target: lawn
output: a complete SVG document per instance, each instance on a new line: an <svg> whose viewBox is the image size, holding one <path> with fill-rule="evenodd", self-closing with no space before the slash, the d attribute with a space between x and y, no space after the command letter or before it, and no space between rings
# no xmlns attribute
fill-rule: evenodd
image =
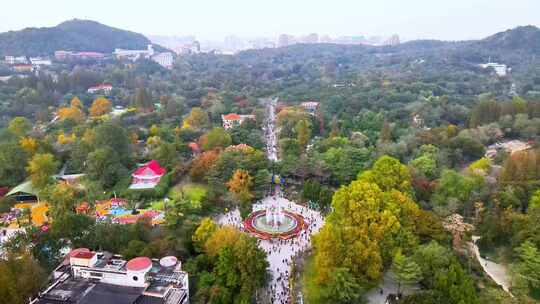
<svg viewBox="0 0 540 304"><path fill-rule="evenodd" d="M318 304L322 303L321 295L319 286L315 282L315 276L316 278L314 263L314 259L311 255L305 260L304 269L302 276L302 292L304 300L304 303L313 304Z"/></svg>
<svg viewBox="0 0 540 304"><path fill-rule="evenodd" d="M192 208L197 209L201 208L202 203L206 196L208 191L206 186L199 184L191 183L182 184L178 185L171 189L168 196L173 200L179 201L183 195L191 202Z"/></svg>

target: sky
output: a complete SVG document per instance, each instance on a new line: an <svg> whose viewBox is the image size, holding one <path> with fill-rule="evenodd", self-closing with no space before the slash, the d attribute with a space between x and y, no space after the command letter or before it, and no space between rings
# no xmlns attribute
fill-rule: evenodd
<svg viewBox="0 0 540 304"><path fill-rule="evenodd" d="M283 33L298 35L313 33L332 36L351 35L384 35L399 34L402 40L421 39L461 40L482 38L500 31L522 25L535 25L540 27L540 0L263 0L108 0L15 0L6 2L0 11L0 32L31 27L53 26L63 21L76 18L93 20L115 27L152 35L193 35L200 39L222 40L227 34L243 37L275 37Z"/></svg>

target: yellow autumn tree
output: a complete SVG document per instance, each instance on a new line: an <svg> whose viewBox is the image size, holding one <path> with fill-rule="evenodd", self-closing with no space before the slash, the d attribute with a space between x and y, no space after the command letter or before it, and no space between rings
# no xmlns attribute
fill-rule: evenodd
<svg viewBox="0 0 540 304"><path fill-rule="evenodd" d="M203 218L197 229L195 231L192 237L193 243L194 241L195 246L199 251L203 250L206 243L215 232L218 228L215 222L210 218Z"/></svg>
<svg viewBox="0 0 540 304"><path fill-rule="evenodd" d="M208 115L205 111L198 107L193 107L191 111L188 116L184 119L182 128L187 129L185 128L190 128L198 130L205 128L209 123L209 119Z"/></svg>
<svg viewBox="0 0 540 304"><path fill-rule="evenodd" d="M49 153L44 154L35 154L31 159L28 164L26 168L27 171L33 186L34 187L40 190L44 188L49 184L53 182L52 175L57 171L58 164L55 160L53 155Z"/></svg>
<svg viewBox="0 0 540 304"><path fill-rule="evenodd" d="M93 143L95 139L95 131L92 129L86 129L82 137L82 141L87 144L89 144L89 145Z"/></svg>
<svg viewBox="0 0 540 304"><path fill-rule="evenodd" d="M31 137L24 137L20 139L19 143L22 149L31 155L35 154L37 150L38 146L37 140Z"/></svg>
<svg viewBox="0 0 540 304"><path fill-rule="evenodd" d="M231 226L225 226L218 229L209 237L204 246L204 250L210 257L214 257L218 255L219 251L223 248L227 246L232 246L240 237L241 233L235 228Z"/></svg>
<svg viewBox="0 0 540 304"><path fill-rule="evenodd" d="M228 181L227 185L230 191L236 195L238 199L242 202L248 201L253 198L253 194L249 191L253 183L252 177L250 176L248 171L239 169L234 172L232 178Z"/></svg>
<svg viewBox="0 0 540 304"><path fill-rule="evenodd" d="M389 265L394 254L402 248L414 248L418 243L418 237L417 232L421 224L422 212L409 193L410 175L402 169L402 164L387 157L381 157L367 175L363 174L349 185L341 188L334 195L332 201L333 210L329 215L325 224L318 234L314 238L314 261L317 284L322 288L329 283L334 273L340 269L345 268L355 278L361 281L378 281L382 278L384 271L384 265Z"/></svg>
<svg viewBox="0 0 540 304"><path fill-rule="evenodd" d="M57 143L63 145L69 144L74 142L76 140L76 136L73 132L71 135L67 135L62 131L58 134L57 139Z"/></svg>
<svg viewBox="0 0 540 304"><path fill-rule="evenodd" d="M93 102L90 108L89 113L90 111L90 116L94 117L98 117L108 113L111 111L112 107L110 101L104 97L97 97Z"/></svg>
<svg viewBox="0 0 540 304"><path fill-rule="evenodd" d="M159 127L157 125L153 124L150 128L149 132L150 136L157 136L159 132Z"/></svg>
<svg viewBox="0 0 540 304"><path fill-rule="evenodd" d="M152 149L152 148L156 148L158 146L163 142L161 138L158 136L152 136L148 138L146 142L147 146Z"/></svg>

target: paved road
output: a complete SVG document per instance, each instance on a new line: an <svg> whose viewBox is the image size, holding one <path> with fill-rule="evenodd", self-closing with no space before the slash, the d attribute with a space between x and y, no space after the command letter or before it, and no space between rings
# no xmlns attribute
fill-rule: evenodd
<svg viewBox="0 0 540 304"><path fill-rule="evenodd" d="M283 197L280 187L277 185L273 196L268 196L253 206L253 211L264 209L277 203L284 209L303 215L308 224L308 228L297 237L286 241L282 240L258 240L258 244L267 254L267 260L269 263L269 270L273 277L267 285L265 298L273 304L289 303L290 293L288 286L289 278L290 265L294 255L311 247L311 235L318 232L324 223L324 217L318 212L290 201ZM266 106L266 118L263 129L265 135L267 155L268 159L275 162L279 160L278 155L278 130L276 126L276 114L277 98L267 101ZM241 219L239 211L237 209L224 214L220 215L217 220L220 225L230 225L243 230L243 223Z"/></svg>
<svg viewBox="0 0 540 304"><path fill-rule="evenodd" d="M505 266L501 264L498 264L492 261L487 260L481 257L478 246L476 244L477 240L481 238L478 236L472 236L473 242L469 243L473 250L477 259L483 268L485 273L489 276L509 294L513 297L509 289L511 285L511 279Z"/></svg>
<svg viewBox="0 0 540 304"><path fill-rule="evenodd" d="M372 289L366 293L365 297L369 304L385 304L387 298L389 294L396 294L398 285L396 281L392 277L391 272L386 272L383 278L383 283L378 287ZM408 295L416 293L421 288L417 285L410 286L408 285L401 285L401 291L403 295Z"/></svg>
<svg viewBox="0 0 540 304"><path fill-rule="evenodd" d="M270 160L275 162L278 161L278 132L276 126L276 114L277 98L267 101L266 108L266 119L264 124L263 129L265 135L267 156Z"/></svg>

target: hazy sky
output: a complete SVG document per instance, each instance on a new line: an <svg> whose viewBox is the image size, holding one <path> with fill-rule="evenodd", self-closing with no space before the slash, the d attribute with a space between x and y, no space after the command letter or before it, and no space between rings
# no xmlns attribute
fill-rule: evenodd
<svg viewBox="0 0 540 304"><path fill-rule="evenodd" d="M144 0L19 0L11 1L6 0L0 11L0 31L16 30L28 27L53 26L65 20L76 18L95 20L111 26L148 34L175 35L194 35L200 39L221 39L227 35L233 34L244 37L273 36L283 33L299 35L313 32L332 35L387 35L395 33L406 39L429 38L452 40L479 38L516 26L529 24L540 26L540 0L318 0Z"/></svg>

